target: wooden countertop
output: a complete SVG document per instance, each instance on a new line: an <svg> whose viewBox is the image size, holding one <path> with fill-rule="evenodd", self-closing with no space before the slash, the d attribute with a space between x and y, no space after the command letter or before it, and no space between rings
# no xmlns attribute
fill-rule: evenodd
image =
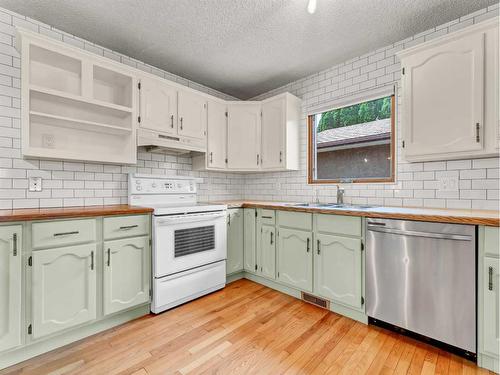
<svg viewBox="0 0 500 375"><path fill-rule="evenodd" d="M255 208L276 209L280 210L329 214L378 218L397 219L451 223L479 225L500 227L500 212L491 210L439 209L432 208L404 207L384 207L384 206L361 209L356 209L351 207L338 209L334 209L311 207L302 207L290 206L295 203L264 201L240 200L242 201L229 201L217 202L226 204L230 208L244 207Z"/></svg>
<svg viewBox="0 0 500 375"><path fill-rule="evenodd" d="M83 217L102 216L151 213L153 210L152 208L124 205L105 205L101 206L72 207L56 208L22 209L0 210L0 222L26 221L50 219L69 218Z"/></svg>

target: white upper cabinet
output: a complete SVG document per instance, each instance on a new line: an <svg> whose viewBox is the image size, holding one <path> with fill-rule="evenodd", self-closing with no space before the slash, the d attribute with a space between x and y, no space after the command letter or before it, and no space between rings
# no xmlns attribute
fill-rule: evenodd
<svg viewBox="0 0 500 375"><path fill-rule="evenodd" d="M228 169L237 170L258 170L260 167L260 142L261 120L261 102L244 102L240 103L232 102L228 106L228 137L227 141L228 147L227 149Z"/></svg>
<svg viewBox="0 0 500 375"><path fill-rule="evenodd" d="M207 137L207 155L206 160L207 164L207 168L211 168L224 169L226 165L227 135L227 104L214 101L208 101L207 128L208 132Z"/></svg>
<svg viewBox="0 0 500 375"><path fill-rule="evenodd" d="M441 160L468 157L479 157L495 153L498 124L498 105L493 99L497 99L498 79L498 18L417 46L400 53L402 68L402 100L403 110L402 123L403 127L404 155L407 160L412 161Z"/></svg>
<svg viewBox="0 0 500 375"><path fill-rule="evenodd" d="M158 79L154 79L143 77L140 82L140 127L164 133L177 134L177 89L164 81Z"/></svg>
<svg viewBox="0 0 500 375"><path fill-rule="evenodd" d="M18 49L21 55L21 67L22 153L24 157L48 158L131 164L136 163L136 98L135 91L136 79L129 69L115 62L29 31L19 31L16 40Z"/></svg>
<svg viewBox="0 0 500 375"><path fill-rule="evenodd" d="M300 108L300 100L292 95L286 93L262 102L262 124L261 137L262 151L261 166L263 170L278 170L282 169L295 170L299 168L298 164Z"/></svg>
<svg viewBox="0 0 500 375"><path fill-rule="evenodd" d="M180 90L178 93L178 134L184 136L194 138L204 139L206 135L207 117L207 99L193 92L184 91Z"/></svg>

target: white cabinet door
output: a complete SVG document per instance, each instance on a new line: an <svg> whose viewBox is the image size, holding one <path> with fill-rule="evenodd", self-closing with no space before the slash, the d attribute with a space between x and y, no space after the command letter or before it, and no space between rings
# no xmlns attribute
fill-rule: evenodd
<svg viewBox="0 0 500 375"><path fill-rule="evenodd" d="M297 289L312 292L313 284L313 267L312 244L312 233L304 231L292 229L280 228L278 236L277 264L278 274L278 280Z"/></svg>
<svg viewBox="0 0 500 375"><path fill-rule="evenodd" d="M265 277L273 279L277 278L276 277L276 231L274 226L266 225L261 225L260 247L258 263L258 274Z"/></svg>
<svg viewBox="0 0 500 375"><path fill-rule="evenodd" d="M404 69L403 80L403 118L405 149L405 155L408 160L417 160L432 159L432 155L480 150L483 148L484 72L484 33L481 32L423 50L402 59L402 65Z"/></svg>
<svg viewBox="0 0 500 375"><path fill-rule="evenodd" d="M140 84L140 127L164 133L177 134L177 89L169 85L160 79L156 80L147 78L142 78Z"/></svg>
<svg viewBox="0 0 500 375"><path fill-rule="evenodd" d="M244 270L248 272L254 273L257 271L256 242L256 209L252 208L244 208Z"/></svg>
<svg viewBox="0 0 500 375"><path fill-rule="evenodd" d="M483 308L483 350L488 353L498 356L500 345L500 330L499 321L500 307L499 284L500 262L498 258L488 257L484 257L484 266L483 273L484 277L482 285L484 295Z"/></svg>
<svg viewBox="0 0 500 375"><path fill-rule="evenodd" d="M21 250L22 238L22 229L21 225L16 225L12 226L1 226L0 229L0 352L17 346L21 344L21 291L22 269L21 262L22 254Z"/></svg>
<svg viewBox="0 0 500 375"><path fill-rule="evenodd" d="M179 121L178 134L183 136L201 139L204 139L206 135L207 117L207 101L205 97L186 91L178 91L178 117Z"/></svg>
<svg viewBox="0 0 500 375"><path fill-rule="evenodd" d="M141 304L148 302L149 298L150 258L149 237L145 236L105 242L104 247L103 269L104 271L103 283L104 291L104 314L107 315Z"/></svg>
<svg viewBox="0 0 500 375"><path fill-rule="evenodd" d="M226 274L230 274L244 270L243 269L243 209L228 209L227 232L227 251Z"/></svg>
<svg viewBox="0 0 500 375"><path fill-rule="evenodd" d="M261 103L246 103L238 104L233 103L228 105L228 148L227 153L229 169L248 170L255 170L260 168L260 142L261 114Z"/></svg>
<svg viewBox="0 0 500 375"><path fill-rule="evenodd" d="M262 107L262 128L261 132L262 146L262 169L276 169L282 167L285 154L284 144L285 142L286 103L286 97L282 96L270 101L263 102Z"/></svg>
<svg viewBox="0 0 500 375"><path fill-rule="evenodd" d="M226 104L213 101L208 101L207 126L207 168L213 168L224 169L226 165L227 127L227 118L226 114L227 108Z"/></svg>
<svg viewBox="0 0 500 375"><path fill-rule="evenodd" d="M32 257L32 287L33 321L33 337L38 338L71 327L94 320L96 316L96 244L91 244L82 245L55 249L34 251Z"/></svg>
<svg viewBox="0 0 500 375"><path fill-rule="evenodd" d="M316 238L314 267L315 273L314 292L319 295L335 302L339 302L352 307L361 308L362 284L361 239L321 234L317 234Z"/></svg>

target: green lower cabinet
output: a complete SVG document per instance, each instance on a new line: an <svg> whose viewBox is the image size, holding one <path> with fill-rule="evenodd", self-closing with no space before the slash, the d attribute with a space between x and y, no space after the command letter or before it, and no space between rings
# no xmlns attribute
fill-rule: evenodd
<svg viewBox="0 0 500 375"><path fill-rule="evenodd" d="M149 236L143 236L118 240L108 241L104 243L104 247L105 251L103 259L103 299L104 315L115 313L147 302L149 301L150 277L150 263Z"/></svg>
<svg viewBox="0 0 500 375"><path fill-rule="evenodd" d="M232 274L243 270L243 230L244 220L243 213L243 209L228 209L227 226L227 251L226 274Z"/></svg>
<svg viewBox="0 0 500 375"><path fill-rule="evenodd" d="M257 258L256 254L257 250L256 245L256 210L252 208L244 208L244 225L243 244L244 260L243 264L245 272L256 273L257 269Z"/></svg>
<svg viewBox="0 0 500 375"><path fill-rule="evenodd" d="M323 234L316 234L314 264L314 294L338 303L358 309L362 307L362 244L361 239Z"/></svg>
<svg viewBox="0 0 500 375"><path fill-rule="evenodd" d="M277 261L278 276L277 279L281 282L295 288L310 292L313 290L313 267L312 244L312 232L308 232L299 230L283 228L279 228L278 238Z"/></svg>
<svg viewBox="0 0 500 375"><path fill-rule="evenodd" d="M276 230L274 225L270 225L263 224L261 227L258 256L257 262L258 266L257 274L261 276L273 279L277 278L276 277Z"/></svg>
<svg viewBox="0 0 500 375"><path fill-rule="evenodd" d="M33 338L39 338L78 325L94 320L97 314L96 302L97 298L96 276L97 270L96 264L97 248L95 243L52 249L33 251L32 260L32 290Z"/></svg>

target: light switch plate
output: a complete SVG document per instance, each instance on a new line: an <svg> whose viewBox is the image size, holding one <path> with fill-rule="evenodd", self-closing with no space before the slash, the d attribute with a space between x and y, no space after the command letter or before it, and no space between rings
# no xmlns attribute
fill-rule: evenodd
<svg viewBox="0 0 500 375"><path fill-rule="evenodd" d="M438 191L448 192L453 191L458 191L458 177L444 177L440 179L439 178L439 182Z"/></svg>
<svg viewBox="0 0 500 375"><path fill-rule="evenodd" d="M37 192L42 191L42 178L40 177L30 177L29 180L29 191L32 192Z"/></svg>

